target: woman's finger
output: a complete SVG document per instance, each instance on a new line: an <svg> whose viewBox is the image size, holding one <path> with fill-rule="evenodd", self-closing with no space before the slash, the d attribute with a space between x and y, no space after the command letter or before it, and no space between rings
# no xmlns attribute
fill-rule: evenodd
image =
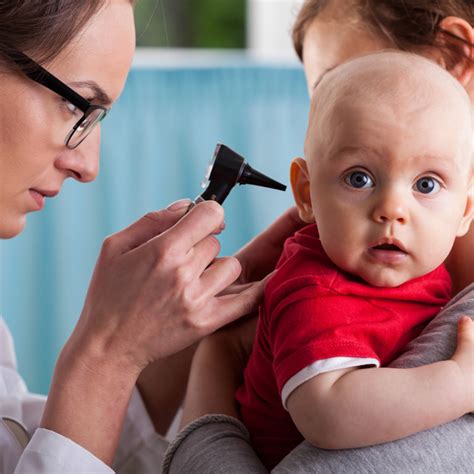
<svg viewBox="0 0 474 474"><path fill-rule="evenodd" d="M240 293L253 285L258 282L251 282L249 283L241 284L235 283L230 285L225 289L221 292L220 292L218 296L222 296L236 294Z"/></svg>
<svg viewBox="0 0 474 474"><path fill-rule="evenodd" d="M193 274L198 278L202 275L205 270L217 260L216 258L220 251L221 246L217 238L212 235L210 235L195 245L188 253L190 267Z"/></svg>
<svg viewBox="0 0 474 474"><path fill-rule="evenodd" d="M201 274L196 290L199 295L204 298L210 298L220 293L233 283L239 276L241 269L238 260L233 257L224 257L217 259Z"/></svg>
<svg viewBox="0 0 474 474"><path fill-rule="evenodd" d="M171 207L157 211L151 212L145 215L137 221L121 231L107 238L107 245L111 248L113 253L122 254L127 252L140 246L166 231L178 222L186 212L190 202L189 200L184 200L174 203L174 208Z"/></svg>
<svg viewBox="0 0 474 474"><path fill-rule="evenodd" d="M254 285L261 283L264 288L266 284L275 272L275 270L267 275L262 280L245 283L234 283L229 286L218 295L219 296L229 295L234 294L240 293Z"/></svg>
<svg viewBox="0 0 474 474"><path fill-rule="evenodd" d="M240 293L236 294L221 296L217 297L216 311L212 311L216 318L215 325L216 323L215 330L227 324L251 313L256 310L263 297L264 284L263 281L256 283Z"/></svg>
<svg viewBox="0 0 474 474"><path fill-rule="evenodd" d="M222 226L224 219L224 212L222 207L217 203L213 201L206 201L198 204L178 222L174 226L164 233L156 243L159 246L161 241L168 248L173 248L175 253L182 255L187 253L199 242L216 231Z"/></svg>

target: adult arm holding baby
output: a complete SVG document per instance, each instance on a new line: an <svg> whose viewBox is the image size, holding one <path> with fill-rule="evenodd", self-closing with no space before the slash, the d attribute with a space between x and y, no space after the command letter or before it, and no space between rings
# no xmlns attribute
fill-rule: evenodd
<svg viewBox="0 0 474 474"><path fill-rule="evenodd" d="M317 447L325 449L343 449L363 447L400 439L413 434L454 420L474 410L474 323L467 315L459 321L458 344L456 352L451 359L411 369L381 368L340 370L318 375L295 390L288 400L288 409L296 425L305 438Z"/></svg>

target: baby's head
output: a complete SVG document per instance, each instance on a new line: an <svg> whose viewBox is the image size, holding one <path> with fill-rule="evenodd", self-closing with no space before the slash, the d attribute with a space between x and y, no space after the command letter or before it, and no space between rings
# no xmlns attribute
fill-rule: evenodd
<svg viewBox="0 0 474 474"><path fill-rule="evenodd" d="M322 245L331 260L342 269L357 275L374 286L393 287L430 272L442 263L449 253L456 237L467 233L474 212L473 147L473 119L470 99L461 85L438 65L417 55L392 51L368 55L343 64L327 74L315 90L313 95L305 146L305 159L297 158L292 162L291 181L296 202L303 221L317 223Z"/></svg>

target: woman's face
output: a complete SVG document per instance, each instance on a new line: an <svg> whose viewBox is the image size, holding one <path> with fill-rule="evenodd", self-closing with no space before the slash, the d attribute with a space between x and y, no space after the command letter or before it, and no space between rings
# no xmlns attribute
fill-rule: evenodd
<svg viewBox="0 0 474 474"><path fill-rule="evenodd" d="M385 49L397 48L394 44L382 34L376 33L363 22L355 11L354 3L346 0L331 0L328 5L310 24L305 35L303 45L303 59L305 72L310 95L325 73L344 62L356 57ZM463 40L468 44L473 42L473 32L468 23L458 18L450 17L445 19L442 27ZM444 59L440 49L426 47L418 49L418 53L431 59L444 66ZM474 102L474 77L471 70L470 79L463 80L459 79Z"/></svg>
<svg viewBox="0 0 474 474"><path fill-rule="evenodd" d="M305 35L303 46L303 59L308 88L310 95L325 73L344 62L361 55L392 47L391 43L387 40L370 32L359 19L355 18L355 13L350 11L350 3L344 5L344 0L333 0L310 24Z"/></svg>
<svg viewBox="0 0 474 474"><path fill-rule="evenodd" d="M39 210L43 207L44 196L52 197L59 192L64 181L70 177L82 182L93 181L98 174L99 162L100 124L78 148L71 150L64 145L65 137L81 115L59 96L42 86L24 77L8 73L2 73L0 84L0 173L1 178L0 197L0 238L11 238L23 230L28 212ZM135 49L135 36L132 6L128 0L112 0L105 3L104 7L91 19L86 27L61 54L44 67L91 102L110 107L122 91Z"/></svg>

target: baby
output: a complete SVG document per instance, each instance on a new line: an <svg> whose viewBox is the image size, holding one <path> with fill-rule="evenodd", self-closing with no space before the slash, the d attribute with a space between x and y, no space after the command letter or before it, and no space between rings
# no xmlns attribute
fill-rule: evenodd
<svg viewBox="0 0 474 474"><path fill-rule="evenodd" d="M455 240L468 231L473 215L474 198L472 113L470 100L463 88L442 68L422 57L400 52L382 52L355 59L329 72L314 91L305 146L305 159L296 158L291 165L291 182L300 217L310 224L287 241L276 271L267 284L253 350L237 398L242 419L249 430L254 447L269 469L304 439L323 449L340 449L360 447L396 440L457 418L474 410L474 380L473 323L466 317L459 322L458 347L452 359L413 369L380 368L392 362L410 340L414 339L450 298L450 278L443 264Z"/></svg>

